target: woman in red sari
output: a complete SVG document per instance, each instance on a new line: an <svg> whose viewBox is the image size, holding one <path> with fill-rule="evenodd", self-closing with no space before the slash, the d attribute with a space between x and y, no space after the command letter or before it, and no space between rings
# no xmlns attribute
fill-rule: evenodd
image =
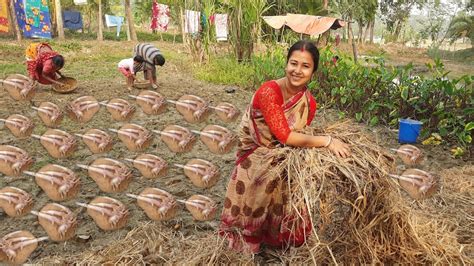
<svg viewBox="0 0 474 266"><path fill-rule="evenodd" d="M312 226L306 210L292 210L288 204L289 191L284 176L277 176L268 170L277 163L277 159L272 150L285 145L296 147L319 148L327 148L340 157L350 156L350 149L348 145L337 139L330 136L315 136L299 133L305 126L310 125L316 110L316 103L306 85L311 79L318 67L319 53L313 43L303 40L294 44L290 49L287 56L286 74L283 78L266 82L254 94L251 104L242 118L239 135L240 143L237 155L236 164L228 184L219 233L229 241L229 248L258 253L262 243L275 247L298 246L303 244L311 232Z"/></svg>
<svg viewBox="0 0 474 266"><path fill-rule="evenodd" d="M47 85L55 83L61 85L63 84L57 80L58 76L63 77L63 76L59 71L64 65L64 60L63 56L52 50L49 44L45 43L31 43L26 50L27 68L29 76L34 80L38 81L39 83Z"/></svg>

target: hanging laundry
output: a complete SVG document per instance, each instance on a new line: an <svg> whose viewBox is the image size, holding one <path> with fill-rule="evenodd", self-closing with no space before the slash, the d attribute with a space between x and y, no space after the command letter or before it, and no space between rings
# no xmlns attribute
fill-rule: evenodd
<svg viewBox="0 0 474 266"><path fill-rule="evenodd" d="M170 21L170 9L168 5L162 4L158 4L159 13L158 22L158 30L166 32Z"/></svg>
<svg viewBox="0 0 474 266"><path fill-rule="evenodd" d="M217 41L227 41L228 31L228 15L226 14L215 14L215 18L216 36Z"/></svg>
<svg viewBox="0 0 474 266"><path fill-rule="evenodd" d="M106 25L108 27L117 27L117 37L119 37L121 27L124 21L124 17L108 15L107 14L105 15Z"/></svg>
<svg viewBox="0 0 474 266"><path fill-rule="evenodd" d="M36 0L13 0L15 12L17 19L18 24L22 32L24 37L29 38L51 38L51 18L49 9L48 4L48 0L40 0L39 13L35 9L33 13L32 8L38 8ZM29 6L29 8L28 12L30 16L28 18L26 12ZM39 23L36 22L38 18Z"/></svg>
<svg viewBox="0 0 474 266"><path fill-rule="evenodd" d="M76 11L63 11L63 20L64 28L67 28L73 30L78 30L83 28L83 22L82 17L80 12Z"/></svg>
<svg viewBox="0 0 474 266"><path fill-rule="evenodd" d="M158 14L159 12L158 3L154 0L152 4L152 15L150 27L153 31L157 30L158 24Z"/></svg>
<svg viewBox="0 0 474 266"><path fill-rule="evenodd" d="M24 0L25 10L26 19L27 23L35 27L39 27L40 21L40 11L42 3L42 1L40 0Z"/></svg>
<svg viewBox="0 0 474 266"><path fill-rule="evenodd" d="M9 31L8 12L8 0L0 0L0 32L7 32Z"/></svg>
<svg viewBox="0 0 474 266"><path fill-rule="evenodd" d="M194 34L199 32L200 14L200 12L196 11L189 10L185 10L185 33L189 33Z"/></svg>
<svg viewBox="0 0 474 266"><path fill-rule="evenodd" d="M207 17L205 13L203 11L201 14L201 20L200 22L202 31L203 30L205 30L208 25L207 24Z"/></svg>
<svg viewBox="0 0 474 266"><path fill-rule="evenodd" d="M77 5L86 5L87 4L87 0L74 0L74 4Z"/></svg>

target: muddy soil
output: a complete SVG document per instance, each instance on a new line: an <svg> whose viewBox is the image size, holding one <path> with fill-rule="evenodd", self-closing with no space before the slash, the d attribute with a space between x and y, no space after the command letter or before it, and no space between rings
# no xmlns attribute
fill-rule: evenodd
<svg viewBox="0 0 474 266"><path fill-rule="evenodd" d="M222 177L214 187L207 189L201 189L194 186L181 170L171 167L166 176L155 180L145 179L134 169L134 180L124 193L107 193L100 191L94 181L87 175L86 171L78 168L77 163L88 164L100 157L107 157L120 160L137 157L140 153L129 152L114 134L115 143L113 149L105 154L93 155L81 140L79 148L71 158L59 160L52 159L36 139L19 140L12 136L6 128L0 126L0 144L14 145L27 151L36 160L31 170L35 171L47 164L54 163L70 168L81 178L82 185L80 193L76 199L60 203L78 213L79 225L77 235L82 236L62 243L49 241L41 244L30 258L30 262L48 256L69 256L85 250L99 250L112 241L122 238L134 227L149 220L133 199L126 197L125 193L139 194L145 187L157 187L169 192L179 199L185 199L195 194L203 194L215 200L221 209L228 177L233 167L234 151L224 155L216 155L210 152L205 145L198 141L190 153L178 154L171 152L159 138L155 136L152 146L144 152L160 156L170 164L177 163L183 164L194 157L211 161L220 167ZM121 74L117 70L115 78L93 79L87 80L83 77L91 73L76 73L75 77L79 80L79 89L69 94L58 94L51 91L49 87L42 86L32 102L23 103L12 100L4 90L0 90L0 118L5 118L14 113L22 114L32 118L36 126L34 134L43 134L47 129L31 107L43 101L51 101L63 107L70 101L80 96L91 95L100 101L121 98L134 103L134 99L127 98L128 92ZM191 74L182 70L183 66L175 64L172 60L168 60L165 66L158 71L159 92L169 99L176 99L185 94L192 94L202 97L214 105L222 101L234 103L242 112L250 101L253 91L236 87L212 85L195 80ZM109 196L119 200L128 206L130 213L130 220L125 228L110 232L100 230L82 208L75 205L75 201L88 202L97 196ZM191 124L186 122L173 106L169 106L165 113L154 116L145 115L137 105L137 111L131 121L152 130L160 130L171 123L200 131L206 124L217 124L228 128L236 132L240 120L229 124L221 122L214 113L207 121L199 124ZM82 133L92 128L105 130L109 128L118 129L123 123L114 121L103 106L90 123L81 125L65 117L59 128L70 133ZM184 236L193 234L196 230L214 232L218 225L218 216L211 222L196 222L183 206L176 218L163 224L181 232ZM29 215L19 218L10 218L0 210L0 236L18 230L29 230L37 237L46 235L34 215ZM0 188L7 186L15 186L33 194L35 201L34 210L39 210L46 204L52 202L36 184L33 178L24 175L18 178L0 177ZM465 161L451 159L448 148L436 147L424 147L428 156L424 167L430 170L438 171L445 168L466 164ZM387 147L396 147L396 133L386 128L381 127L372 129L376 135L375 141ZM315 119L333 121L337 119L334 111L321 109ZM158 44L165 49L175 49L170 45ZM131 94L138 94L140 90L134 89ZM127 45L123 49L131 50L131 45ZM114 63L106 67L115 68Z"/></svg>

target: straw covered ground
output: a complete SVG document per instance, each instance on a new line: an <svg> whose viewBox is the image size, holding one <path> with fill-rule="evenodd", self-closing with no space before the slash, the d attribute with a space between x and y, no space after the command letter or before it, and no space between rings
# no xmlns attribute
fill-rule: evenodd
<svg viewBox="0 0 474 266"><path fill-rule="evenodd" d="M74 201L88 202L98 195L104 195L84 172L76 167L77 163L90 163L98 157L90 153L83 144L72 158L58 161L51 158L37 141L15 139L6 129L0 127L0 144L14 145L26 150L35 158L34 171L49 163L57 163L74 170L83 184L79 197L63 204L78 213L79 222L78 237L64 243L42 242L30 257L29 263L94 264L182 264L233 263L252 264L275 263L396 263L443 263L474 264L473 226L474 166L472 158L466 161L451 159L448 147L420 146L427 157L420 169L437 173L441 178L440 189L432 198L422 201L411 200L386 173L400 173L404 168L388 149L397 147L396 133L382 127L371 128L349 121L340 122L336 112L319 108L312 130L316 133L330 134L343 139L351 144L353 156L346 160L339 159L324 149L280 149L274 151L283 158L276 170L288 173L288 183L293 192L290 205L296 209L304 205L310 211L314 229L306 244L300 247L277 250L264 247L261 253L253 256L229 251L225 242L215 234L219 224L219 216L208 222L195 222L183 208L176 218L168 222L151 222L136 205L135 201L122 194L112 195L127 205L132 215L126 228L110 232L101 231L86 213L76 207ZM116 68L118 61L131 55L133 44L110 42L72 42L53 44L67 59L63 74L77 78L79 87L71 94L56 94L47 87L41 87L32 104L37 105L43 101L51 101L62 107L79 96L90 95L100 101L118 98L129 99L124 80ZM250 101L253 91L240 88L212 85L193 79L185 60L189 57L179 45L156 42L168 61L158 72L159 92L169 99L176 99L185 94L195 94L215 104L221 101L231 102L242 111ZM219 155L211 154L201 142L188 154L175 154L168 151L162 142L156 140L147 152L158 155L171 163L183 163L193 158L201 158L211 161L220 167L222 177L214 187L205 190L194 187L179 169L171 170L170 174L158 180L143 179L135 170L135 178L126 192L138 193L146 187L159 187L180 198L187 198L195 193L210 196L222 208L226 184L233 167L234 153ZM26 73L21 60L27 43L6 42L0 46L0 73L2 77L12 73ZM174 108L170 108L164 115L148 116L139 110L132 121L151 129L160 130L169 124L179 124L199 131L204 124L186 124ZM0 91L0 118L16 113L30 117L36 125L35 134L42 134L46 129L27 103L12 102L5 91ZM8 217L0 211L0 236L16 230L29 230L36 236L46 235L32 215L17 219ZM60 128L71 133L80 133L91 128L119 128L122 124L112 121L107 111L103 109L85 126L65 118ZM16 186L29 192L35 197L35 211L50 201L30 178L9 179L1 177L0 186ZM113 150L103 156L121 160L137 156L117 140ZM237 133L238 122L226 124L211 116L206 123L223 125ZM140 90L133 90L131 94L138 94Z"/></svg>
<svg viewBox="0 0 474 266"><path fill-rule="evenodd" d="M192 235L186 235L168 226L157 223L145 223L131 231L125 237L103 249L86 251L67 258L46 258L40 262L77 262L81 264L100 263L113 264L120 263L135 264L168 263L172 264L185 262L195 264L233 263L252 264L261 262L270 263L416 263L471 264L473 251L472 238L473 234L472 221L472 201L474 166L449 169L439 173L443 181L439 193L429 200L418 202L410 200L406 194L398 189L398 185L387 177L387 173L396 171L396 159L382 147L372 141L373 137L365 128L350 121L319 125L309 130L316 134L331 134L351 144L353 156L342 160L326 150L282 148L275 151L283 159L275 169L288 174L287 182L292 193L289 206L295 210L300 210L303 205L310 211L314 230L306 244L301 247L278 250L267 248L260 254L252 256L227 250L225 241L210 230L196 230Z"/></svg>

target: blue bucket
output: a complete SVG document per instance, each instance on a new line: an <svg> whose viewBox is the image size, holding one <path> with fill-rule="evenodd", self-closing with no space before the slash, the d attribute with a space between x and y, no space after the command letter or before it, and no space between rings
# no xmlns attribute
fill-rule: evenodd
<svg viewBox="0 0 474 266"><path fill-rule="evenodd" d="M421 128L421 127L423 123L419 121L410 119L400 119L399 122L399 143L416 143L418 135L419 135Z"/></svg>

